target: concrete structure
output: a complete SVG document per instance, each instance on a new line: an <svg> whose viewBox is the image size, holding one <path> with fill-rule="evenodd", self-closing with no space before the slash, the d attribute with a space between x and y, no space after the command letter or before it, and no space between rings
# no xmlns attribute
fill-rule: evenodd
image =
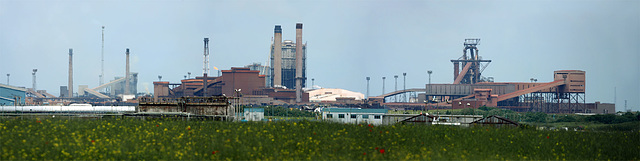
<svg viewBox="0 0 640 161"><path fill-rule="evenodd" d="M306 80L302 70L299 70L303 68L302 37L302 28L303 24L301 23L297 23L296 26L296 62L296 72L295 79L296 87L295 85L296 93L296 103L298 103L302 102L302 92L303 88L302 81Z"/></svg>
<svg viewBox="0 0 640 161"><path fill-rule="evenodd" d="M248 121L262 121L264 118L264 108L244 108L244 119Z"/></svg>
<svg viewBox="0 0 640 161"><path fill-rule="evenodd" d="M268 79L270 79L272 83L266 86L269 87L295 89L296 67L296 62L297 44L290 40L284 40L281 44L281 55L276 54L276 48L277 40L272 44L270 56L271 60L270 65L271 63L270 74L272 75L267 75ZM301 47L302 65L302 77L306 78L306 44L300 43ZM281 79L281 84L276 84L275 80L276 74L276 64L281 64L281 76L278 77ZM306 80L307 79L302 79L302 88L306 88ZM281 63L276 63L276 60L280 60ZM275 59L277 58L275 57L280 56L280 59Z"/></svg>
<svg viewBox="0 0 640 161"><path fill-rule="evenodd" d="M588 113L605 114L615 114L616 112L615 108L615 104L611 103L604 103L597 102L593 103L587 103L586 106L584 113Z"/></svg>
<svg viewBox="0 0 640 161"><path fill-rule="evenodd" d="M114 81L113 79L110 83L103 84L102 88L103 87L108 87L110 91L108 95L112 96L110 97L115 97L119 95L129 95L125 92L129 90L129 94L133 94L132 95L137 93L137 89L138 73L136 72L129 72L129 74L128 78L126 77L114 77ZM96 90L96 91L101 88L97 87L92 89L92 90Z"/></svg>
<svg viewBox="0 0 640 161"><path fill-rule="evenodd" d="M58 97L64 98L69 97L68 95L69 91L68 93L68 87L66 86L60 86L60 96Z"/></svg>
<svg viewBox="0 0 640 161"><path fill-rule="evenodd" d="M79 85L78 88L78 95L79 97L84 96L85 96L85 89L88 89L88 85Z"/></svg>
<svg viewBox="0 0 640 161"><path fill-rule="evenodd" d="M269 66L262 65L261 63L251 63L253 64L243 66L246 68L250 68L248 69L251 70L259 71L259 75L264 75L265 77L265 85L269 85L272 83L270 77L271 73L270 73L271 71Z"/></svg>
<svg viewBox="0 0 640 161"><path fill-rule="evenodd" d="M362 102L360 100L364 99L364 94L357 92L349 91L344 89L326 88L322 88L320 89L309 90L308 92L310 97L309 100L311 102L335 102L339 100L348 100L348 98L352 98L354 101L358 101Z"/></svg>
<svg viewBox="0 0 640 161"><path fill-rule="evenodd" d="M126 66L125 79L125 83L124 94L127 95L131 94L130 87L130 70L129 55L129 48L127 48L126 51Z"/></svg>
<svg viewBox="0 0 640 161"><path fill-rule="evenodd" d="M343 123L364 124L383 125L382 117L387 113L387 109L371 109L349 108L323 108L322 111L322 119L324 120Z"/></svg>
<svg viewBox="0 0 640 161"><path fill-rule="evenodd" d="M246 94L251 95L255 91L265 87L264 83L265 75L259 75L259 71L251 70L248 68L238 68L234 67L229 70L222 70L222 81L225 83L222 87L222 94L229 96L236 96L236 94L242 94L242 95ZM235 93L237 89L239 93Z"/></svg>
<svg viewBox="0 0 640 161"><path fill-rule="evenodd" d="M69 50L69 70L68 77L69 75L68 82L68 92L67 97L73 97L73 71L72 60L73 50L71 47Z"/></svg>
<svg viewBox="0 0 640 161"><path fill-rule="evenodd" d="M273 76L268 77L273 80L273 84L268 84L272 87L276 86L282 86L282 53L282 47L281 49L282 43L282 30L280 25L276 25L274 29L274 41L272 47L271 45L272 64L273 68L272 70ZM275 53L280 53L278 54L273 54Z"/></svg>
<svg viewBox="0 0 640 161"><path fill-rule="evenodd" d="M26 95L27 89L25 88L16 87L8 85L0 84L0 106L2 106L25 105Z"/></svg>

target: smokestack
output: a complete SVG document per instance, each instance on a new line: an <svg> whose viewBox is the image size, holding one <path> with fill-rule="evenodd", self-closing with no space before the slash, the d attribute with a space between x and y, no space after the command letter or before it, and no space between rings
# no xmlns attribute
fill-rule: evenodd
<svg viewBox="0 0 640 161"><path fill-rule="evenodd" d="M204 51L203 70L203 95L204 97L208 96L208 90L207 92L208 85L208 81L209 65L209 48L208 41L209 43L209 38L204 38Z"/></svg>
<svg viewBox="0 0 640 161"><path fill-rule="evenodd" d="M280 25L275 25L274 34L274 42L273 46L274 56L273 69L274 67L273 76L273 85L275 86L282 85L282 77L281 73L282 69L281 65L282 65L282 37L282 30Z"/></svg>
<svg viewBox="0 0 640 161"><path fill-rule="evenodd" d="M302 89L303 71L303 57L302 30L302 23L297 23L296 26L296 57L295 61L296 65L296 75L295 79L296 85L296 103L298 103L302 102Z"/></svg>
<svg viewBox="0 0 640 161"><path fill-rule="evenodd" d="M130 76L130 72L129 55L129 48L127 48L126 51L126 65L125 82L125 86L124 93L125 95L129 95L130 93Z"/></svg>
<svg viewBox="0 0 640 161"><path fill-rule="evenodd" d="M33 77L33 81L31 82L33 82L33 86L32 87L34 91L37 91L36 86L36 75L37 69L33 69L33 74L32 72Z"/></svg>
<svg viewBox="0 0 640 161"><path fill-rule="evenodd" d="M68 96L69 98L73 97L73 71L72 60L73 50L71 47L69 50L69 68L68 89Z"/></svg>

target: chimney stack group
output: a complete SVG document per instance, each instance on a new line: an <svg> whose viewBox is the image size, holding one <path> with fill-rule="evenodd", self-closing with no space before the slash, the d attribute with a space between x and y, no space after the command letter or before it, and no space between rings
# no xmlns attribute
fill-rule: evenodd
<svg viewBox="0 0 640 161"><path fill-rule="evenodd" d="M296 94L296 103L302 102L302 86L304 78L303 75L303 61L304 55L302 39L302 23L296 23L296 32L295 63L295 72L294 74ZM282 73L282 58L282 30L281 25L275 25L274 31L273 56L273 74L272 72L273 80L273 86L278 87L283 86Z"/></svg>

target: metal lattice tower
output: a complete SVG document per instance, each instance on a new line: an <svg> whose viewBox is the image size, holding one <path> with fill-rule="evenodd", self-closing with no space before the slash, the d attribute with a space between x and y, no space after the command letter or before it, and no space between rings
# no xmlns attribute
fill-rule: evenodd
<svg viewBox="0 0 640 161"><path fill-rule="evenodd" d="M203 75L205 75L209 73L209 48L208 41L209 43L209 38L204 38L204 48L203 65Z"/></svg>
<svg viewBox="0 0 640 161"><path fill-rule="evenodd" d="M479 82L488 81L481 77L482 71L487 67L491 60L484 60L479 56L478 51L477 45L479 45L480 39L465 39L464 44L464 48L462 57L457 60L450 60L454 65L454 84L474 84ZM484 65L480 63L488 63ZM466 54L469 53L469 55Z"/></svg>

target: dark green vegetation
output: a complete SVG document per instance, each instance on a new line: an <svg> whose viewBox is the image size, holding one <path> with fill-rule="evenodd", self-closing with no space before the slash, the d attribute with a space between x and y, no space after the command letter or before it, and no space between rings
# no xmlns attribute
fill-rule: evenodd
<svg viewBox="0 0 640 161"><path fill-rule="evenodd" d="M202 121L181 121L177 119L167 119L143 120L127 118L94 120L88 119L14 119L0 118L0 160L66 160L70 159L83 160L109 159L122 160L201 160L205 159L224 160L254 160L258 159L275 160L426 160L550 160L636 160L640 159L640 131L622 132L617 131L609 132L540 131L528 128L508 128L436 126L403 125L387 126L378 126L343 124L307 121L291 122L253 122L245 123Z"/></svg>
<svg viewBox="0 0 640 161"><path fill-rule="evenodd" d="M292 108L287 108L279 106L274 107L272 106L270 107L264 107L265 111L265 113L264 111L265 116L274 116L293 117L314 117L315 115L314 113Z"/></svg>

